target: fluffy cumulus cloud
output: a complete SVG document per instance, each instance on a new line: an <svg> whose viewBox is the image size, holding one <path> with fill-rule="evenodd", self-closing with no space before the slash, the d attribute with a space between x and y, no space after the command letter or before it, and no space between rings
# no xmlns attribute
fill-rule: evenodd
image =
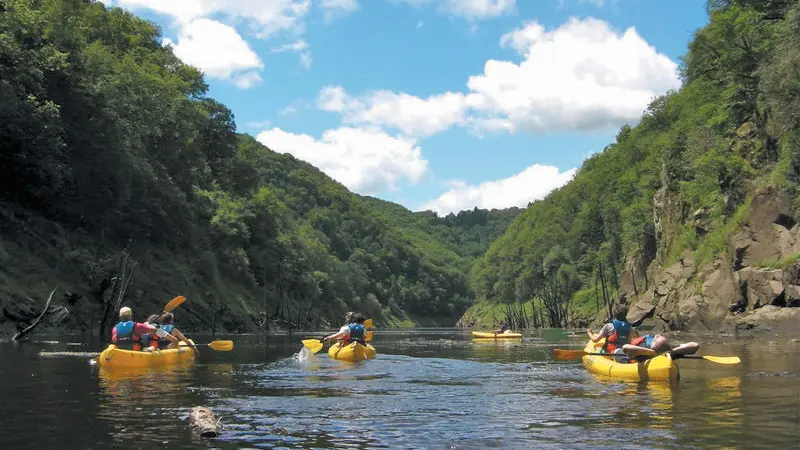
<svg viewBox="0 0 800 450"><path fill-rule="evenodd" d="M236 31L233 27L210 19L198 19L184 25L179 31L177 43L165 38L165 43L173 46L175 55L185 62L199 68L210 77L224 79L234 78L246 88L260 81L259 75L252 71L263 68L263 63L249 45Z"/></svg>
<svg viewBox="0 0 800 450"><path fill-rule="evenodd" d="M494 208L525 207L530 202L544 198L551 191L564 185L574 177L577 169L560 172L557 167L536 164L529 167L520 173L508 178L494 181L485 182L475 186L460 182L450 182L452 188L437 198L423 205L422 210L431 210L442 216L454 212L475 207L490 209Z"/></svg>
<svg viewBox="0 0 800 450"><path fill-rule="evenodd" d="M365 194L375 194L389 190L396 190L402 181L417 183L428 170L428 162L422 158L421 149L413 139L393 137L378 130L346 127L326 131L319 140L305 134L297 134L274 128L259 133L256 139L272 150L293 155L312 164L353 191Z"/></svg>
<svg viewBox="0 0 800 450"><path fill-rule="evenodd" d="M424 136L439 132L453 126L466 126L481 132L527 130L536 132L586 130L619 126L637 121L649 102L655 97L680 86L676 64L645 41L633 27L619 33L603 21L591 18L583 20L573 18L559 27L549 31L534 21L503 36L500 45L515 50L520 57L520 62L493 60L486 61L483 74L468 77L466 92L449 92L424 98L387 91L372 92L353 97L340 87L327 87L320 92L319 104L322 109L342 113L344 121L353 124L368 124L392 127L411 135Z"/></svg>
<svg viewBox="0 0 800 450"><path fill-rule="evenodd" d="M621 33L616 32L606 22L591 18L580 20L572 18L565 24L550 32L534 21L503 36L500 43L515 50L523 57L522 63L492 60L486 62L483 75L471 76L467 84L470 92L479 95L481 105L477 108L491 118L505 120L507 128L540 131L556 129L592 129L607 126L616 126L637 121L645 107L654 97L680 85L676 64L647 43L632 27Z"/></svg>
<svg viewBox="0 0 800 450"><path fill-rule="evenodd" d="M398 130L407 135L422 137L438 133L452 126L462 124L466 121L465 113L471 97L458 93L448 92L423 99L412 95L387 91L376 91L357 98L351 96L340 86L326 86L320 92L318 98L318 107L323 110L340 113L345 123L354 124L365 124L388 127Z"/></svg>
<svg viewBox="0 0 800 450"><path fill-rule="evenodd" d="M166 38L165 42L173 45L177 56L187 63L196 66L211 77L231 80L239 88L246 89L262 82L259 72L263 67L263 63L231 23L242 24L249 33L258 38L268 38L281 31L288 31L298 34L304 31L304 19L311 9L311 0L102 0L108 6L116 6L136 11L146 9L172 18L178 30L177 44ZM283 49L300 52L301 64L307 68L311 65L311 54L305 41L297 41ZM304 48L290 47L304 43Z"/></svg>
<svg viewBox="0 0 800 450"><path fill-rule="evenodd" d="M132 9L148 9L158 13L173 17L178 22L185 23L198 18L207 18L213 15L221 15L234 20L240 20L246 22L254 33L261 37L265 37L279 31L296 29L302 26L302 20L308 13L311 7L311 0L113 0L114 5Z"/></svg>

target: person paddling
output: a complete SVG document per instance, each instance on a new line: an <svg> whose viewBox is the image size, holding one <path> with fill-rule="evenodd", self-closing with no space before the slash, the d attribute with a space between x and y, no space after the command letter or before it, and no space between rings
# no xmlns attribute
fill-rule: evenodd
<svg viewBox="0 0 800 450"><path fill-rule="evenodd" d="M150 334L170 340L177 343L177 339L160 329L148 324L133 322L133 313L130 307L125 306L120 309L119 316L120 322L116 324L112 330L112 342L119 347L126 347L131 348L135 351L143 350L141 342L143 336Z"/></svg>
<svg viewBox="0 0 800 450"><path fill-rule="evenodd" d="M199 354L198 349L185 337L181 331L174 326L174 315L170 312L169 312L162 315L159 320L160 323L159 328L164 331L176 339L167 345L162 345L166 342L159 340L159 348L177 348L179 345L179 341L183 341L186 345L191 347L195 352Z"/></svg>
<svg viewBox="0 0 800 450"><path fill-rule="evenodd" d="M508 329L508 327L506 323L504 322L500 324L499 329L490 331L496 335L505 333Z"/></svg>
<svg viewBox="0 0 800 450"><path fill-rule="evenodd" d="M154 335L150 333L141 336L141 343L143 351L152 351L158 349L158 337L153 337ZM158 328L159 326L158 322L159 314L153 314L148 317L145 323L152 326Z"/></svg>
<svg viewBox="0 0 800 450"><path fill-rule="evenodd" d="M630 344L632 337L636 333L632 325L627 319L628 307L623 304L619 304L614 307L614 315L610 323L606 323L596 335L591 328L587 329L587 333L592 342L597 342L602 339L606 338L603 348L604 353L614 353L622 356L620 357L615 356L615 359L625 359L623 348L626 345Z"/></svg>
<svg viewBox="0 0 800 450"><path fill-rule="evenodd" d="M346 325L342 326L338 332L323 338L323 341L334 340L342 340L344 345L354 341L358 342L363 345L366 345L365 339L365 328L363 324L367 320L361 313L348 312L345 316Z"/></svg>

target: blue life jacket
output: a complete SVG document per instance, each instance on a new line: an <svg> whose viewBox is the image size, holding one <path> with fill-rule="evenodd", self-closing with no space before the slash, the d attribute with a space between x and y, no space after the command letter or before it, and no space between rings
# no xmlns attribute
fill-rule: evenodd
<svg viewBox="0 0 800 450"><path fill-rule="evenodd" d="M163 324L158 326L168 334L172 334L171 333L175 327L173 324ZM171 341L166 338L160 338L158 339L159 347L163 348L168 346L169 344L170 346Z"/></svg>
<svg viewBox="0 0 800 450"><path fill-rule="evenodd" d="M135 334L134 336L135 323L132 321L128 321L124 322L120 322L115 325L116 333L116 343L126 342L130 342L134 341Z"/></svg>
<svg viewBox="0 0 800 450"><path fill-rule="evenodd" d="M135 334L135 327L136 323L132 321L126 321L124 322L120 322L115 325L116 335L116 341L113 342L118 348L130 350L141 350L140 343L140 336Z"/></svg>
<svg viewBox="0 0 800 450"><path fill-rule="evenodd" d="M612 323L614 327L613 335L609 337L608 342L613 345L617 348L620 348L624 345L630 343L630 337L632 329L632 325L626 321L621 321L616 319L612 319Z"/></svg>
<svg viewBox="0 0 800 450"><path fill-rule="evenodd" d="M357 341L363 344L364 343L365 329L364 325L360 324L347 324L350 332L350 336L349 341Z"/></svg>

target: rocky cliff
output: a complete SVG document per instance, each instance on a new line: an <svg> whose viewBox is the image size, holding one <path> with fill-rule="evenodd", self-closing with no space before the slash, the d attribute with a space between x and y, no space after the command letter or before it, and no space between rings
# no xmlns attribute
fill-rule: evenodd
<svg viewBox="0 0 800 450"><path fill-rule="evenodd" d="M716 255L711 263L698 265L695 251L687 249L672 263L663 255L677 237L668 230L680 229L675 224L692 225L697 236L703 236L711 226L702 209L689 214L681 211L678 195L663 187L654 198L655 252L650 255L629 255L621 282L621 294L629 299L631 307L630 320L655 325L656 329L708 331L762 329L785 331L796 329L800 316L800 260L800 226L792 217L792 198L780 189L768 186L753 194L744 216L726 236L723 251Z"/></svg>

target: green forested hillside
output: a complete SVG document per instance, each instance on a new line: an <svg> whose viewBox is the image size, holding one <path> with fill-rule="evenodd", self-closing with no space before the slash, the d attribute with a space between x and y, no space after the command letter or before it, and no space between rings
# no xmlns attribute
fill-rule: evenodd
<svg viewBox="0 0 800 450"><path fill-rule="evenodd" d="M161 41L158 27L119 9L84 0L4 0L0 2L0 246L0 299L7 319L38 306L51 287L59 287L71 312L68 322L86 330L117 307L122 294L141 319L178 293L189 297L178 317L189 329L214 328L245 330L259 326L308 327L339 321L344 310L362 310L381 323L424 317L430 323L454 323L471 297L466 279L469 264L504 228L517 211L475 211L441 219L354 194L313 167L288 155L274 153L248 136L237 134L232 112L206 95L207 87L200 72L182 63Z"/></svg>
<svg viewBox="0 0 800 450"><path fill-rule="evenodd" d="M726 238L748 207L750 195L760 186L777 186L796 199L800 164L799 144L800 108L800 4L792 0L709 0L710 23L697 32L682 63L683 88L654 100L636 128L624 127L606 150L586 160L572 182L527 209L472 267L470 282L479 298L499 303L534 302L545 321L555 326L573 323L604 309L604 303L615 300L626 259L667 264L687 248L693 249L700 265L710 263L724 248ZM671 211L678 219L657 222L655 212ZM702 228L689 218L703 217ZM678 199L665 206L665 199Z"/></svg>

